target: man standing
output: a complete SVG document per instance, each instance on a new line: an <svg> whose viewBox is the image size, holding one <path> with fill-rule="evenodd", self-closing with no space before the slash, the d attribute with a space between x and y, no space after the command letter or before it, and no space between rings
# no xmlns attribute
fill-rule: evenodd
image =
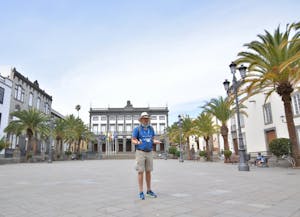
<svg viewBox="0 0 300 217"><path fill-rule="evenodd" d="M139 195L140 200L145 200L145 196L143 192L143 177L145 171L145 175L147 190L146 195L150 197L156 198L157 196L151 189L151 172L153 169L153 156L152 154L153 144L160 144L160 141L154 139L155 133L153 128L150 124L150 117L147 112L142 112L139 119L140 125L133 130L132 137L132 142L136 148L136 169L138 172Z"/></svg>

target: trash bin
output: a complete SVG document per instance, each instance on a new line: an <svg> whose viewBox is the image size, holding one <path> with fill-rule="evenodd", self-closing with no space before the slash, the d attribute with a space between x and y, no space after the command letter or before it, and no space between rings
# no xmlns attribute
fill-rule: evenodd
<svg viewBox="0 0 300 217"><path fill-rule="evenodd" d="M5 152L4 157L7 158L12 158L13 156L13 152L14 150L10 148L5 148Z"/></svg>

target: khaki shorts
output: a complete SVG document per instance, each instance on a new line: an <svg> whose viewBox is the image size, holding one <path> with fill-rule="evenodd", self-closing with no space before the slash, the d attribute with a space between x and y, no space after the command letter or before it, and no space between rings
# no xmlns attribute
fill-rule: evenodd
<svg viewBox="0 0 300 217"><path fill-rule="evenodd" d="M150 152L146 152L138 150L137 149L135 154L136 158L136 169L138 172L151 171L153 170L153 155L152 151Z"/></svg>

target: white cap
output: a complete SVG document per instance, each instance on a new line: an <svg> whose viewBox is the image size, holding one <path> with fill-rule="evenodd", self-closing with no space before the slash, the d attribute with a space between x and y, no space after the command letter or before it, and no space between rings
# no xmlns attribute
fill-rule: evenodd
<svg viewBox="0 0 300 217"><path fill-rule="evenodd" d="M145 118L148 119L150 118L149 114L146 112L142 112L139 119Z"/></svg>

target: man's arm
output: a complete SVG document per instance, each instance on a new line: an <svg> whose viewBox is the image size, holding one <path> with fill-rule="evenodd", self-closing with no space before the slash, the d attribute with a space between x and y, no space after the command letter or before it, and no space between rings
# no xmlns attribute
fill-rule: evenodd
<svg viewBox="0 0 300 217"><path fill-rule="evenodd" d="M161 141L154 138L153 139L153 144L161 144L162 142Z"/></svg>
<svg viewBox="0 0 300 217"><path fill-rule="evenodd" d="M134 145L138 145L141 144L141 140L140 142L137 138L132 138L132 142Z"/></svg>
<svg viewBox="0 0 300 217"><path fill-rule="evenodd" d="M139 134L138 128L135 128L133 131L132 135L132 139L131 140L132 144L137 145L141 144L141 141L138 139L136 138L140 135Z"/></svg>

